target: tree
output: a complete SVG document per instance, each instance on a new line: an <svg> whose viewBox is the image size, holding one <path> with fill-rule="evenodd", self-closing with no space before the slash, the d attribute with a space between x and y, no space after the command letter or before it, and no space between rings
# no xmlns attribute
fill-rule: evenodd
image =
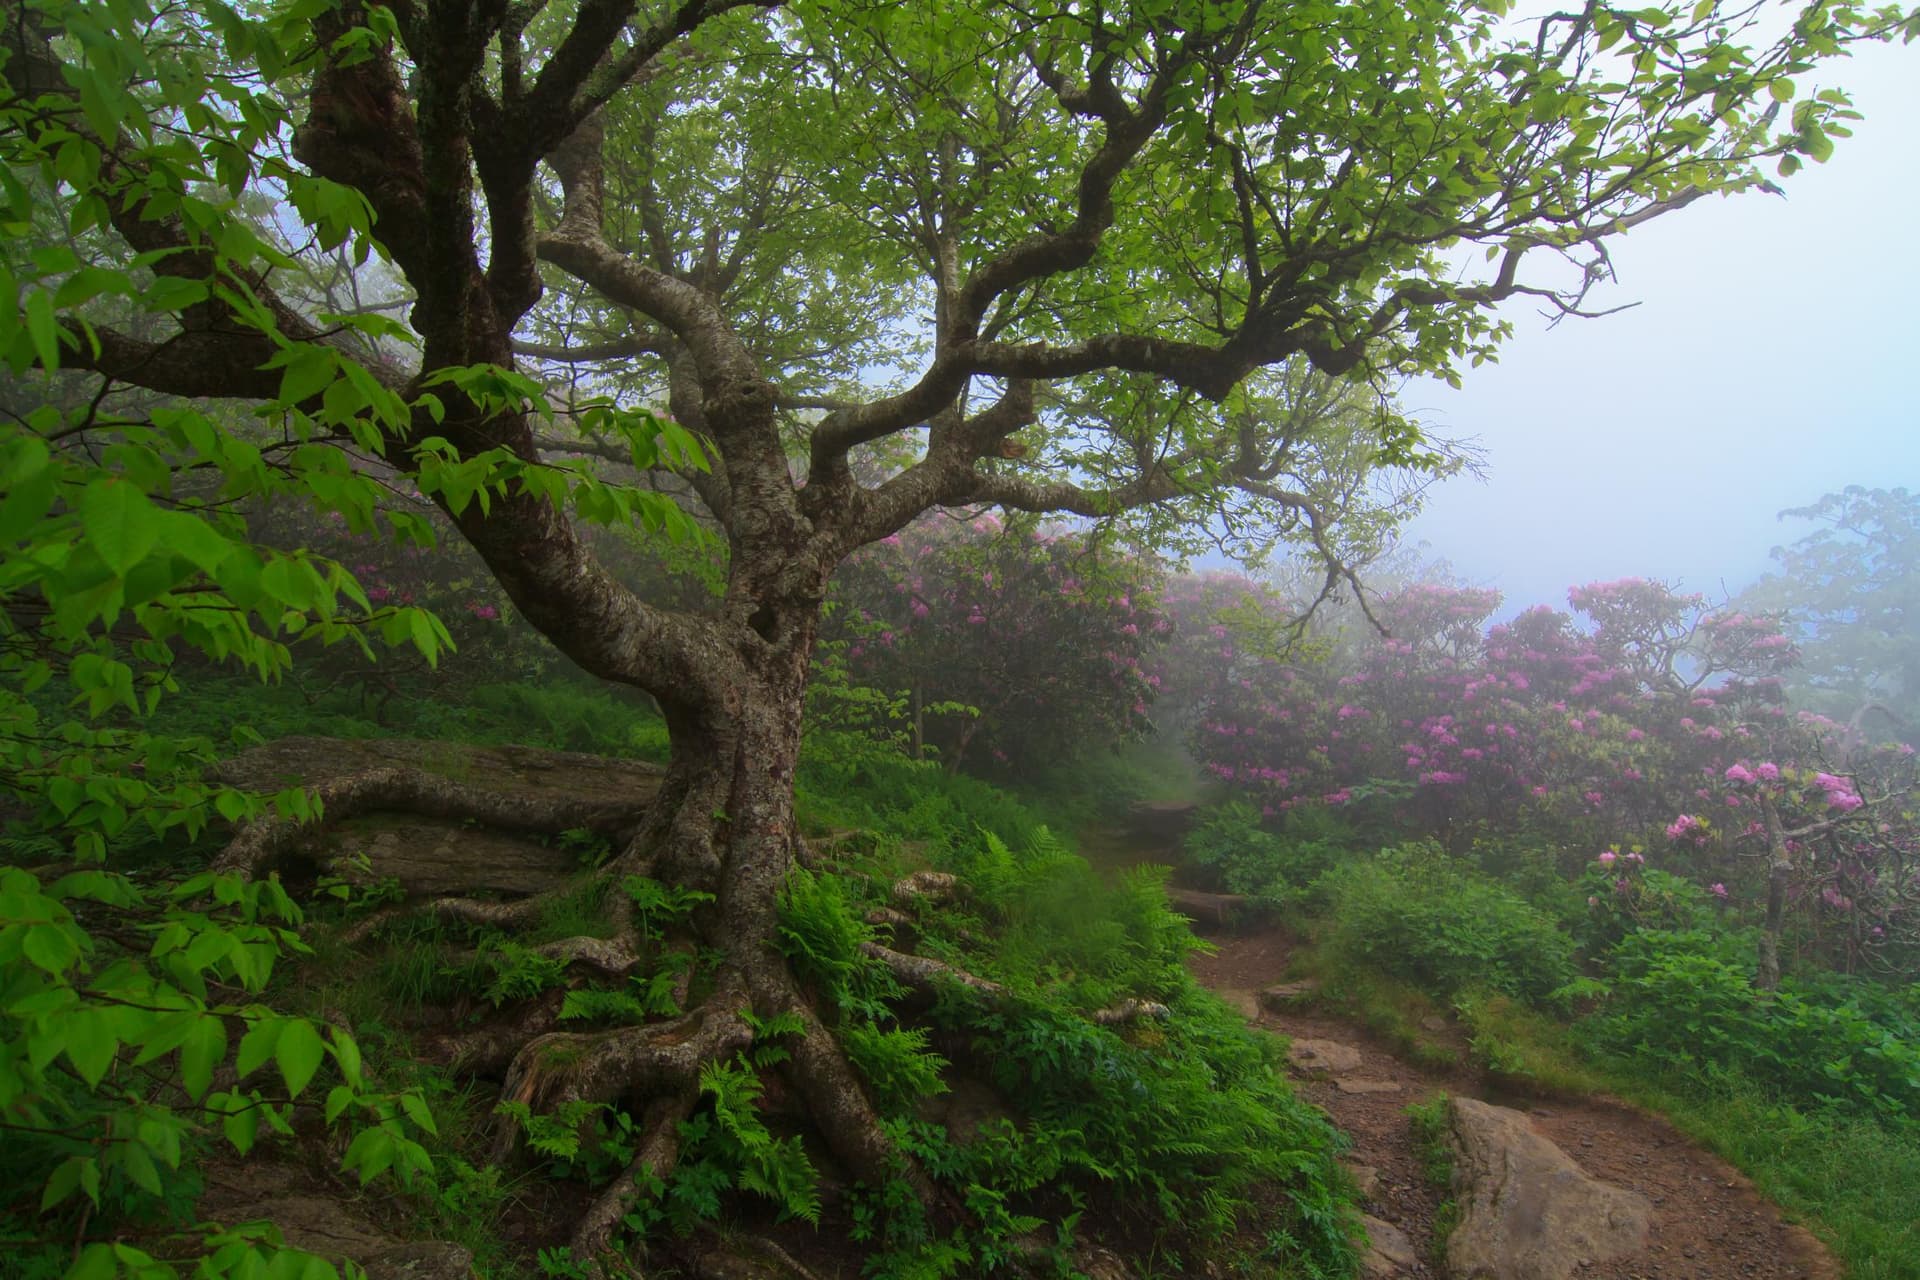
<svg viewBox="0 0 1920 1280"><path fill-rule="evenodd" d="M1896 731L1910 740L1920 728L1920 589L1920 500L1903 489L1885 490L1851 486L1839 493L1827 494L1810 506L1781 512L1781 519L1815 520L1820 527L1789 546L1772 550L1778 569L1762 578L1743 597L1756 608L1787 612L1797 627L1802 658L1795 681L1817 709L1840 718L1871 714L1870 707L1893 719ZM1865 727L1871 735L1883 735L1889 726L1879 718Z"/></svg>
<svg viewBox="0 0 1920 1280"><path fill-rule="evenodd" d="M1058 530L1006 529L990 514L967 524L943 518L917 524L852 557L833 583L842 607L826 635L844 637L849 666L861 685L906 693L910 749L937 753L951 773L990 756L992 770L1027 773L1144 731L1160 677L1146 666L1171 628L1154 605L1164 566L1136 552Z"/></svg>
<svg viewBox="0 0 1920 1280"><path fill-rule="evenodd" d="M1795 82L1855 40L1913 34L1920 20L1899 10L1814 4L1776 23L1766 7L1591 5L1518 28L1499 5L1326 8L1165 0L1116 7L597 0L536 4L340 0L259 11L199 0L153 12L138 1L5 0L6 264L21 303L0 325L11 367L91 375L88 388L10 422L10 535L49 546L9 587L45 602L60 644L161 646L184 639L275 663L282 629L336 640L373 628L438 643L424 615L371 609L345 569L312 557L264 558L240 543L218 503L278 492L422 538L426 522L376 506L371 476L407 479L440 507L526 620L589 673L652 693L672 730L673 763L659 802L609 875L643 872L717 898L698 928L726 958L712 998L684 1019L590 1036L542 1036L522 1052L514 1079L583 1098L652 1097L641 1159L662 1165L700 1067L751 1039L742 1011L796 1020L792 1070L801 1095L852 1176L877 1184L903 1166L858 1077L776 947L777 903L795 855L792 785L810 655L834 567L936 506L990 506L1127 522L1151 533L1223 523L1250 546L1295 537L1345 575L1331 512L1298 477L1318 465L1282 368L1296 357L1327 377L1379 381L1492 357L1508 327L1493 308L1516 296L1582 314L1613 237L1712 193L1742 191L1827 154L1851 117L1844 94ZM580 523L598 519L725 542L726 586L713 610L669 608L624 586L593 554ZM376 795L481 804L422 778L382 775L327 792L333 817ZM610 485L580 458L611 451L698 503L693 520L653 487ZM1381 408L1372 457L1432 466L1416 427ZM287 840L268 822L245 832L224 865L257 870ZM580 1243L597 1251L621 1205L597 1206ZM1574 264L1571 285L1534 270L1553 255ZM183 479L216 475L214 500ZM672 421L636 410L659 396Z"/></svg>

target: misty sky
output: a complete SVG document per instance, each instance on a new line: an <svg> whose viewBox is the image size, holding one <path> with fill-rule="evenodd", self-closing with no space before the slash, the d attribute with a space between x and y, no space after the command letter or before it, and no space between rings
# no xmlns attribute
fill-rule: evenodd
<svg viewBox="0 0 1920 1280"><path fill-rule="evenodd" d="M1614 242L1619 283L1589 301L1596 308L1638 300L1634 310L1598 320L1567 320L1551 331L1530 305L1511 309L1518 331L1497 364L1465 372L1463 390L1426 382L1407 387L1403 402L1442 434L1477 438L1490 455L1487 480L1455 479L1439 487L1409 532L1467 580L1506 592L1505 614L1537 602L1564 608L1568 585L1627 576L1659 577L1714 595L1737 590L1766 568L1768 548L1804 534L1809 525L1775 520L1776 513L1847 485L1920 488L1920 47L1875 48L1826 70L1822 84L1843 84L1867 117L1825 166L1811 166L1786 183L1787 199L1759 194L1703 201Z"/></svg>

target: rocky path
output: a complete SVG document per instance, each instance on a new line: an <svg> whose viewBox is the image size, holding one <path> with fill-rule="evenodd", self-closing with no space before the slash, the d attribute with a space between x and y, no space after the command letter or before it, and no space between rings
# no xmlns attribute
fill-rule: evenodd
<svg viewBox="0 0 1920 1280"><path fill-rule="evenodd" d="M1787 1223L1731 1166L1692 1145L1666 1122L1605 1099L1545 1102L1496 1097L1468 1072L1443 1073L1402 1061L1361 1029L1310 1010L1270 991L1284 980L1291 940L1279 929L1215 935L1216 952L1192 958L1194 974L1262 1027L1292 1039L1290 1061L1300 1087L1354 1142L1348 1161L1363 1191L1375 1248L1367 1272L1378 1280L1489 1276L1499 1280L1838 1280L1841 1270L1811 1234ZM1473 1126L1472 1153L1457 1163L1479 1175L1453 1192L1433 1186L1425 1176L1405 1108L1443 1093L1504 1104L1456 1117L1455 1132ZM1449 1266L1435 1242L1435 1218L1451 1196L1465 1215ZM1506 1261L1490 1265L1480 1244L1488 1239ZM1587 1226L1567 1215L1589 1212ZM1571 1161L1557 1166L1554 1147Z"/></svg>

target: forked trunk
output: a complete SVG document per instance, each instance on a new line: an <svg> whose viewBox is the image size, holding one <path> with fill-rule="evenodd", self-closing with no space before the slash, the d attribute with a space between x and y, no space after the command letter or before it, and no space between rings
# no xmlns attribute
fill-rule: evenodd
<svg viewBox="0 0 1920 1280"><path fill-rule="evenodd" d="M852 1177L873 1186L902 1174L919 1184L915 1171L907 1170L885 1135L878 1114L823 1016L793 974L777 943L779 900L798 845L794 811L794 781L800 753L809 643L791 644L753 667L734 690L725 724L668 715L674 757L669 778L648 829L640 837L642 860L660 878L713 892L718 900L700 923L701 941L726 957L722 967L743 989L754 1013L765 1019L783 1013L796 1015L807 1030L789 1046L793 1058L785 1071L831 1150ZM798 618L788 635L810 634L814 618Z"/></svg>

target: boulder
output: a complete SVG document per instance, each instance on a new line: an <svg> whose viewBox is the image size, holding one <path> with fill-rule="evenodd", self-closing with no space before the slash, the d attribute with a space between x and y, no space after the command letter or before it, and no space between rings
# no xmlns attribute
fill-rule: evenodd
<svg viewBox="0 0 1920 1280"><path fill-rule="evenodd" d="M1121 1257L1113 1251L1102 1246L1089 1243L1079 1243L1073 1250L1074 1269L1088 1280L1134 1280L1134 1273Z"/></svg>
<svg viewBox="0 0 1920 1280"><path fill-rule="evenodd" d="M434 898L444 896L528 896L560 887L583 870L578 854L507 833L434 818L394 814L378 814L349 820L320 836L315 844L315 860L330 873L367 888L392 880L409 898Z"/></svg>
<svg viewBox="0 0 1920 1280"><path fill-rule="evenodd" d="M212 774L219 781L245 789L271 793L287 787L318 784L382 768L409 767L486 789L525 792L601 805L614 814L646 805L660 789L666 772L663 766L643 761L521 746L488 746L409 738L351 739L298 735L258 744L214 766Z"/></svg>
<svg viewBox="0 0 1920 1280"><path fill-rule="evenodd" d="M1163 801L1159 802L1135 802L1129 809L1130 826L1136 835L1162 843L1169 843L1182 837L1191 828L1199 807L1191 801Z"/></svg>
<svg viewBox="0 0 1920 1280"><path fill-rule="evenodd" d="M1592 1178L1552 1142L1534 1130L1524 1113L1470 1099L1456 1098L1451 1101L1450 1135L1456 1154L1452 1191L1460 1208L1460 1221L1448 1241L1445 1260L1454 1280L1566 1280L1585 1267L1642 1253L1647 1245L1653 1210L1646 1196Z"/></svg>

